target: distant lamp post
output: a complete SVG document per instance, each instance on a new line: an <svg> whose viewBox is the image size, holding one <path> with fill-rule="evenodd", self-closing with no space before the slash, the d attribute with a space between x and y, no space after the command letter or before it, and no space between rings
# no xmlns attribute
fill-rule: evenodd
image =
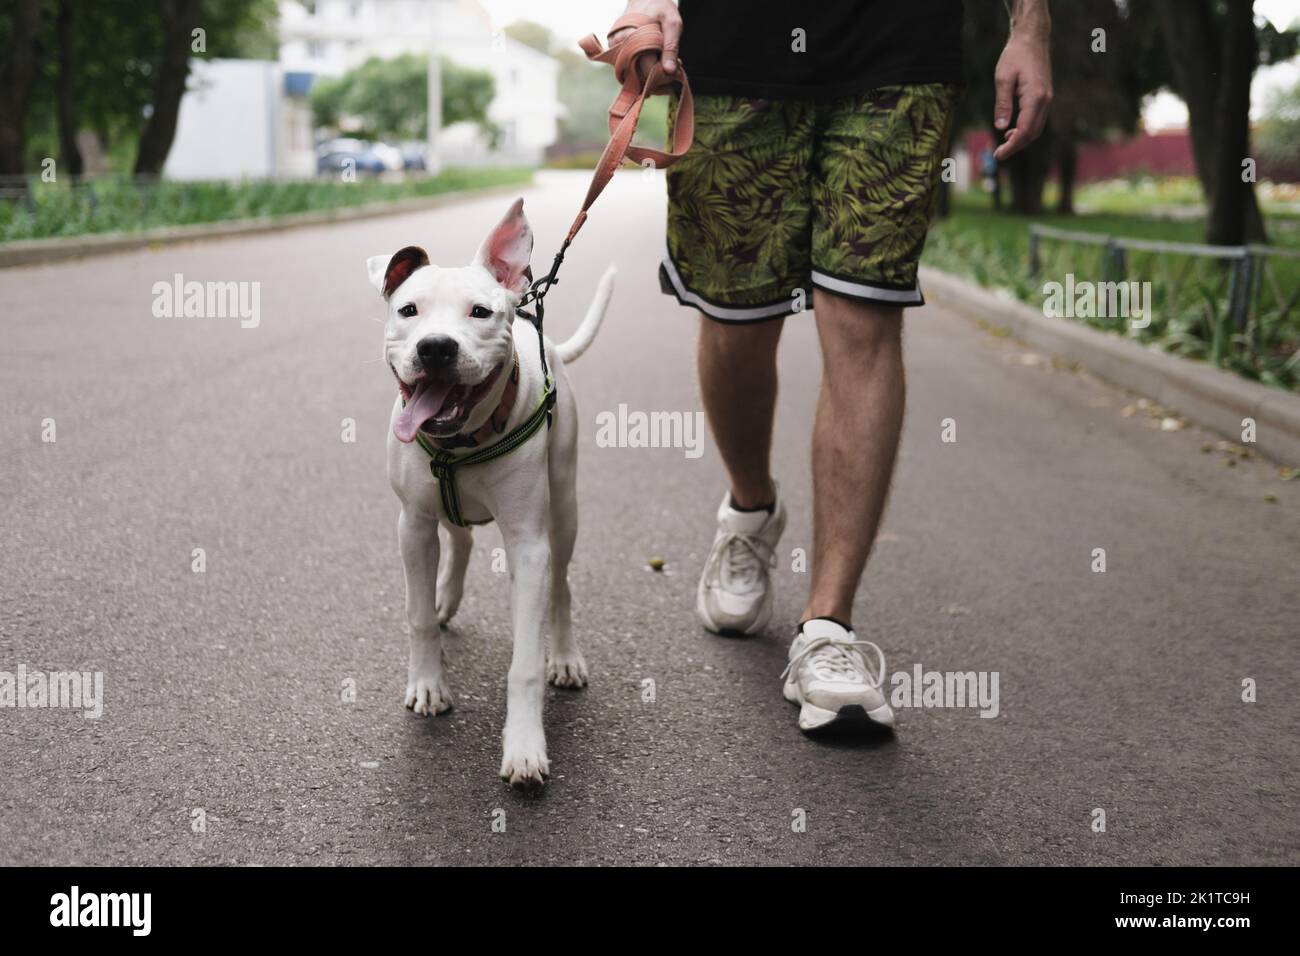
<svg viewBox="0 0 1300 956"><path fill-rule="evenodd" d="M442 96L440 39L439 34L441 26L439 12L443 5L442 0L433 0L431 7L431 32L429 38L427 132L427 145L426 168L430 175L440 172L441 164L438 148L438 139L442 125Z"/></svg>

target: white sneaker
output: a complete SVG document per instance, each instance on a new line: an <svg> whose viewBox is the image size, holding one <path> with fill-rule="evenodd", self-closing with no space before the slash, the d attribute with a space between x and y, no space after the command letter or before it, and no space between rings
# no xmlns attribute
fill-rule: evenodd
<svg viewBox="0 0 1300 956"><path fill-rule="evenodd" d="M857 640L853 632L830 620L818 618L804 622L789 651L789 663L782 675L785 680L783 692L785 699L800 706L799 727L805 731L821 730L835 724L835 729L893 727L894 715L883 690L885 663L883 654L875 643ZM865 651L873 651L879 666L874 674L870 671Z"/></svg>
<svg viewBox="0 0 1300 956"><path fill-rule="evenodd" d="M730 494L725 495L717 513L718 530L697 590L697 612L706 629L718 634L752 634L762 629L771 617L772 603L769 570L775 563L775 547L784 529L786 514L778 489L773 511L739 511L732 507Z"/></svg>

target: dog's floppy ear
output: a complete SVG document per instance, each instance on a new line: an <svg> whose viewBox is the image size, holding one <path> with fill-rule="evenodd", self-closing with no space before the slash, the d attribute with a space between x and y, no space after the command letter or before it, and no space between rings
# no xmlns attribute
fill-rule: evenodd
<svg viewBox="0 0 1300 956"><path fill-rule="evenodd" d="M533 243L533 233L523 212L523 199L516 200L504 218L485 239L474 261L487 269L501 285L516 293L524 293L531 281L531 271L529 265Z"/></svg>
<svg viewBox="0 0 1300 956"><path fill-rule="evenodd" d="M390 257L374 256L366 260L370 281L386 300L416 269L431 264L425 249L414 246L409 246L401 249Z"/></svg>

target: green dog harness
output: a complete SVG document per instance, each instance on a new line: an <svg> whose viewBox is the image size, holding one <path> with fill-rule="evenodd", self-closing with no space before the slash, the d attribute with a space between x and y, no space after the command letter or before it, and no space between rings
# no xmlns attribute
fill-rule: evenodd
<svg viewBox="0 0 1300 956"><path fill-rule="evenodd" d="M556 387L548 372L543 396L536 407L524 421L497 443L459 455L439 447L425 433L417 433L416 440L429 456L431 473L437 481L444 511L449 521L457 526L465 527L467 523L464 518L455 477L457 470L463 467L481 464L500 458L519 448L541 429L543 424L550 425L552 409L556 400Z"/></svg>

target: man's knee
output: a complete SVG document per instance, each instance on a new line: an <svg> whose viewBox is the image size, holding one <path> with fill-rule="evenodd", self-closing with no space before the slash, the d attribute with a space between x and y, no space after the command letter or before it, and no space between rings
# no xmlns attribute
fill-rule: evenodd
<svg viewBox="0 0 1300 956"><path fill-rule="evenodd" d="M882 352L897 348L901 342L903 309L895 305L845 298L819 289L814 306L824 353L828 359L843 358L859 361L872 358Z"/></svg>
<svg viewBox="0 0 1300 956"><path fill-rule="evenodd" d="M779 341L783 319L751 323L730 323L717 321L701 314L700 319L699 338L701 349L716 361L725 361L746 363L771 360L774 356Z"/></svg>

